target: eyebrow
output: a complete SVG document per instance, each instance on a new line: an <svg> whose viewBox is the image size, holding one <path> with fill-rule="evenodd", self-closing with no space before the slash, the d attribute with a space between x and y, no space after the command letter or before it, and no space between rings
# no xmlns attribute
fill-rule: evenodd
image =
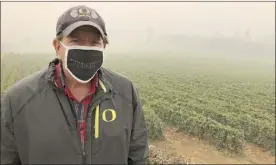
<svg viewBox="0 0 276 165"><path fill-rule="evenodd" d="M78 36L77 35L73 33L74 34L70 34L68 37L74 38L78 38Z"/></svg>
<svg viewBox="0 0 276 165"><path fill-rule="evenodd" d="M99 40L103 39L100 33L95 32L91 32L94 33L93 41L101 41ZM67 37L70 37L72 39L78 39L79 37L76 33L72 33Z"/></svg>
<svg viewBox="0 0 276 165"><path fill-rule="evenodd" d="M99 35L98 34L95 38L96 41L100 41L102 37Z"/></svg>

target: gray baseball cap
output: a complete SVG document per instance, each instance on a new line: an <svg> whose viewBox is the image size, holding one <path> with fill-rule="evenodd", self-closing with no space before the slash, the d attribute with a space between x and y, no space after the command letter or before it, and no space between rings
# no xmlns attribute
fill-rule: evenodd
<svg viewBox="0 0 276 165"><path fill-rule="evenodd" d="M56 27L56 35L68 36L73 30L81 26L88 25L88 26L92 26L98 30L101 34L104 40L108 43L107 33L106 32L105 23L101 16L93 9L83 5L79 5L81 6L77 6L70 8L63 13L58 19Z"/></svg>

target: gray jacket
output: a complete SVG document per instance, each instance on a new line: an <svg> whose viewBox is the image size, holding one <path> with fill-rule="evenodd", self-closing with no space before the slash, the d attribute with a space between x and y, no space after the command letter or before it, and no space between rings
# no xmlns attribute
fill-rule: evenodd
<svg viewBox="0 0 276 165"><path fill-rule="evenodd" d="M87 135L86 139L85 152L83 152L74 117L70 108L69 103L63 90L55 85L54 78L55 67L57 60L50 61L49 67L22 79L10 88L3 99L1 107L1 164L145 164L148 154L147 128L138 93L132 82L126 78L109 70L102 68L99 71L99 77L102 82L95 95L89 110L87 122Z"/></svg>

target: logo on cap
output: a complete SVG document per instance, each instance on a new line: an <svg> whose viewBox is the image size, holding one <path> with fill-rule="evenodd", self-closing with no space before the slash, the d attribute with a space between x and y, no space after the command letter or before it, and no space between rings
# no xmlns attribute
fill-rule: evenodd
<svg viewBox="0 0 276 165"><path fill-rule="evenodd" d="M96 19L98 18L98 16L95 11L87 9L88 8L79 8L81 9L76 10L78 9L73 9L70 14L73 18L82 17L88 17Z"/></svg>

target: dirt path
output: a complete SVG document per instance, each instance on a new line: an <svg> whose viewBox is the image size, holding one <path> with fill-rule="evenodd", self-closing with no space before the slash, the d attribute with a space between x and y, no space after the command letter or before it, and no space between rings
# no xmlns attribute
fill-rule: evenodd
<svg viewBox="0 0 276 165"><path fill-rule="evenodd" d="M275 157L268 152L265 152L257 146L250 144L245 144L245 155L243 156L230 157L223 153L216 150L216 148L205 143L195 138L190 137L180 132L176 132L176 128L167 125L164 129L164 133L166 140L162 141L155 141L150 143L156 147L156 148L160 148L165 150L169 153L181 156L182 155L190 159L195 163L222 164L275 164Z"/></svg>

